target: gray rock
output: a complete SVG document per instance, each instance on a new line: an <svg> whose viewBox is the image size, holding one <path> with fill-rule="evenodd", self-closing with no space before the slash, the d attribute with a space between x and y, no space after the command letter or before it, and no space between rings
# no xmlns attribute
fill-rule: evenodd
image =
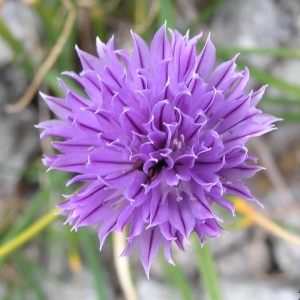
<svg viewBox="0 0 300 300"><path fill-rule="evenodd" d="M153 280L149 280L145 279L146 280L139 280L137 283L137 289L138 295L140 300L162 300L160 299L169 300L179 300L183 299L181 297L176 290L171 288L171 287L161 283Z"/></svg>
<svg viewBox="0 0 300 300"><path fill-rule="evenodd" d="M44 284L44 290L46 295L46 299L53 300L61 299L62 300L66 300L70 299L77 300L97 300L98 298L95 291L94 286L94 280L90 273L86 270L82 270L78 276L74 277L73 280L68 281L64 281L53 278L49 278Z"/></svg>
<svg viewBox="0 0 300 300"><path fill-rule="evenodd" d="M226 2L218 12L214 16L212 23L212 38L215 43L224 47L237 47L248 48L271 47L278 47L281 39L283 38L286 32L287 25L282 17L281 19L281 12L279 8L273 0L260 1L260 0L249 1L245 0L232 0ZM255 65L264 68L270 65L274 61L273 57L257 56L252 55L246 59Z"/></svg>
<svg viewBox="0 0 300 300"><path fill-rule="evenodd" d="M27 52L31 54L32 58L36 55L40 48L38 46L40 39L41 32L40 31L41 26L38 18L34 11L29 7L31 6L26 5L20 1L10 0L8 1L4 1L1 6L0 15L4 23L11 32L15 38L17 38L23 45ZM6 65L12 61L13 57L13 53L9 46L4 39L0 36L0 66Z"/></svg>
<svg viewBox="0 0 300 300"><path fill-rule="evenodd" d="M33 127L37 122L37 115L35 109L29 107L17 114L13 115L6 114L4 111L4 105L10 103L16 102L19 97L23 94L27 86L27 80L21 71L12 61L13 57L13 53L6 42L0 36L0 68L2 68L0 74L0 133L1 137L0 146L0 198L5 198L10 197L26 166L29 158L33 156L38 149L38 131ZM1 7L0 14L3 21L14 36L23 44L25 49L34 57L41 47L36 47L40 38L40 25L37 16L33 10L28 6L19 1L4 1Z"/></svg>
<svg viewBox="0 0 300 300"><path fill-rule="evenodd" d="M232 0L226 2L214 16L212 24L212 30L218 42L228 46L250 47L277 47L284 42L286 42L290 37L286 35L290 30L291 23L290 14L288 11L283 11L282 6L286 5L286 1L264 0L266 1L255 0L251 1L243 0ZM281 5L277 4L282 1Z"/></svg>
<svg viewBox="0 0 300 300"><path fill-rule="evenodd" d="M278 241L275 243L276 258L280 267L282 271L290 280L294 280L295 281L299 279L300 277L300 254L299 247L290 244L286 242Z"/></svg>
<svg viewBox="0 0 300 300"><path fill-rule="evenodd" d="M1 138L0 143L0 164L1 168L0 177L0 198L4 198L8 197L12 194L16 184L17 184L29 159L38 148L38 133L33 126L36 121L36 116L33 110L29 109L26 109L18 114L11 116L0 117L0 134Z"/></svg>
<svg viewBox="0 0 300 300"><path fill-rule="evenodd" d="M253 280L246 280L237 278L234 280L229 280L224 278L222 281L222 294L224 300L251 300L255 299L264 300L276 299L293 300L297 299L299 295L298 290L299 287L289 286L282 284L278 283L274 283L251 279Z"/></svg>
<svg viewBox="0 0 300 300"><path fill-rule="evenodd" d="M251 258L252 250L250 246L251 242L251 237L247 231L248 230L236 230L231 232L222 234L219 238L216 239L211 242L211 247L214 253L215 253L217 269L219 274L222 278L234 277L238 276L247 277L251 276L252 270L251 266L252 264ZM256 249L259 253L259 257L265 256L264 249L260 248L261 249Z"/></svg>

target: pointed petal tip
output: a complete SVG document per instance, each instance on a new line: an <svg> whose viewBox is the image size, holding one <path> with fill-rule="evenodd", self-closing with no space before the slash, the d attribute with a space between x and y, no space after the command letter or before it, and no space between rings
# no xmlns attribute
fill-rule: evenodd
<svg viewBox="0 0 300 300"><path fill-rule="evenodd" d="M238 57L240 54L241 53L237 53L233 58L233 59L231 60L235 62Z"/></svg>
<svg viewBox="0 0 300 300"><path fill-rule="evenodd" d="M41 91L38 92L41 97L43 98L47 96L46 94Z"/></svg>
<svg viewBox="0 0 300 300"><path fill-rule="evenodd" d="M265 209L265 207L259 200L255 199L255 202L263 209Z"/></svg>
<svg viewBox="0 0 300 300"><path fill-rule="evenodd" d="M133 39L135 39L136 35L138 37L141 37L132 29L130 29L130 33Z"/></svg>
<svg viewBox="0 0 300 300"><path fill-rule="evenodd" d="M236 217L235 208L233 208L231 212L233 217Z"/></svg>
<svg viewBox="0 0 300 300"><path fill-rule="evenodd" d="M249 202L253 202L260 206L262 209L265 209L264 205L255 197L253 195L252 199L248 199Z"/></svg>
<svg viewBox="0 0 300 300"><path fill-rule="evenodd" d="M176 265L174 261L173 260L169 260L168 262L175 267Z"/></svg>
<svg viewBox="0 0 300 300"><path fill-rule="evenodd" d="M147 277L148 280L150 280L150 266L147 267L147 268L144 266L143 265L145 272L145 273Z"/></svg>
<svg viewBox="0 0 300 300"><path fill-rule="evenodd" d="M104 240L102 240L101 242L100 240L99 251L101 251L104 244Z"/></svg>
<svg viewBox="0 0 300 300"><path fill-rule="evenodd" d="M96 39L96 45L98 43L102 43L102 42L99 36L97 36Z"/></svg>
<svg viewBox="0 0 300 300"><path fill-rule="evenodd" d="M189 236L190 235L186 236L185 235L184 239L187 244L190 245Z"/></svg>
<svg viewBox="0 0 300 300"><path fill-rule="evenodd" d="M69 179L66 183L66 187L70 186L72 183L73 178L71 179Z"/></svg>

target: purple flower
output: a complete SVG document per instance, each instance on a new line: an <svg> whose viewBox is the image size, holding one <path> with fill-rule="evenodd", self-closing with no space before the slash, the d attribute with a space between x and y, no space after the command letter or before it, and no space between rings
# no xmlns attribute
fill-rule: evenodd
<svg viewBox="0 0 300 300"><path fill-rule="evenodd" d="M142 264L147 274L160 246L163 245L166 259L172 264L171 245L175 242L180 249L184 248L183 243L193 231L198 235L202 244L207 237L216 237L223 231L218 223L219 219L211 208L213 203L223 207L234 214L234 205L223 196L234 195L251 201L256 200L241 179L251 177L262 168L254 165L256 159L249 154L245 144L249 138L261 135L274 129L273 124L277 119L260 111L255 107L263 95L265 87L246 95L244 90L249 78L248 69L236 73L235 57L213 69L215 62L215 49L209 38L201 52L197 54L196 47L201 35L189 39L188 32L184 37L179 32L170 30L171 40L166 37L166 24L156 33L149 48L142 38L132 32L134 45L132 55L124 50L115 50L113 36L105 45L97 38L97 50L99 58L77 49L83 70L79 75L72 72L63 73L78 81L86 93L85 97L72 90L59 79L60 88L66 93L64 99L41 94L46 103L59 119L43 122L37 126L44 129L40 137L53 136L61 139L52 143L60 153L54 156L46 156L42 162L51 168L78 174L66 184L85 182L80 191L67 197L66 201L58 205L76 230L81 226L100 225L98 234L101 246L112 231L123 232L125 226L129 225L126 248L121 255L128 255L137 244Z"/></svg>

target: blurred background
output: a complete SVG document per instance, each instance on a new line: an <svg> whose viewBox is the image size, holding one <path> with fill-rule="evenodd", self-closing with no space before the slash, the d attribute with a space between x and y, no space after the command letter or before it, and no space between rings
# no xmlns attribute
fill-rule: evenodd
<svg viewBox="0 0 300 300"><path fill-rule="evenodd" d="M216 47L219 61L228 60L239 52L238 69L248 66L252 77L248 90L256 89L265 83L269 86L260 106L264 111L285 119L278 124L279 129L263 138L257 138L248 145L250 149L259 159L259 163L268 169L249 181L252 192L265 205L265 210L253 206L256 210L288 232L300 235L300 19L300 0L183 0L5 0L0 2L0 210L0 245L4 244L48 212L62 199L61 194L71 193L72 189L64 187L69 175L54 171L46 173L41 161L42 153L52 154L52 150L49 139L39 141L39 131L33 127L39 122L53 117L38 95L38 91L63 97L56 78L62 77L61 72L67 70L80 72L81 68L74 47L75 43L85 51L96 54L95 41L98 35L104 43L114 34L116 39L116 48L131 48L130 28L149 42L155 32L166 20L168 27L176 29L183 33L190 29L190 36L203 32L202 45L209 33ZM96 229L81 228L78 233L70 232L70 227L62 225L64 218L59 218L23 246L7 256L0 258L0 300L59 299L124 299L116 274L112 256L111 239L106 243L102 251L98 252L99 247ZM278 299L293 300L299 298L300 280L300 248L275 236L238 213L235 219L224 214L224 228L229 231L210 243L220 283L220 288L223 299ZM132 276L139 296L141 300L172 299L209 299L202 284L197 263L197 248L192 241L183 254L174 249L176 268L165 263L162 257L158 257L152 267L148 281L136 254L131 255ZM66 77L69 86L75 85Z"/></svg>

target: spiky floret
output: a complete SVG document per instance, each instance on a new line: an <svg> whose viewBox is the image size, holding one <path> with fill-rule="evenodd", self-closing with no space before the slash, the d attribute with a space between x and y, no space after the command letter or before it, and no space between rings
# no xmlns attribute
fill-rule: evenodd
<svg viewBox="0 0 300 300"><path fill-rule="evenodd" d="M114 231L123 232L125 226L129 224L128 243L122 255L128 255L137 244L142 263L147 274L160 246L164 245L165 258L172 264L171 246L174 241L183 250L183 241L188 239L191 232L196 232L203 244L207 237L217 237L222 231L211 205L215 203L234 213L234 206L223 195L235 195L251 201L256 201L242 179L251 177L262 168L255 165L256 159L249 154L245 144L249 138L261 135L274 129L273 124L277 119L260 111L256 106L264 93L265 87L249 94L244 91L249 78L249 69L237 72L234 58L213 69L215 62L215 48L209 37L199 55L195 49L201 35L189 39L188 32L184 37L179 32L170 30L171 40L167 39L165 24L156 33L149 47L139 36L132 32L134 45L132 55L124 50L115 50L113 36L106 45L97 39L97 58L76 48L84 71L78 75L72 72L63 73L78 81L88 95L84 97L72 90L59 79L60 86L65 93L64 99L41 94L44 100L59 119L43 122L37 126L43 129L41 136L55 136L64 140L53 142L53 147L59 151L58 155L45 157L44 162L49 168L78 173L68 184L80 182L86 183L77 194L68 196L66 201L58 205L62 210L62 214L68 216L67 222L74 225L75 230L81 226L100 225L99 238L101 247L109 234Z"/></svg>

